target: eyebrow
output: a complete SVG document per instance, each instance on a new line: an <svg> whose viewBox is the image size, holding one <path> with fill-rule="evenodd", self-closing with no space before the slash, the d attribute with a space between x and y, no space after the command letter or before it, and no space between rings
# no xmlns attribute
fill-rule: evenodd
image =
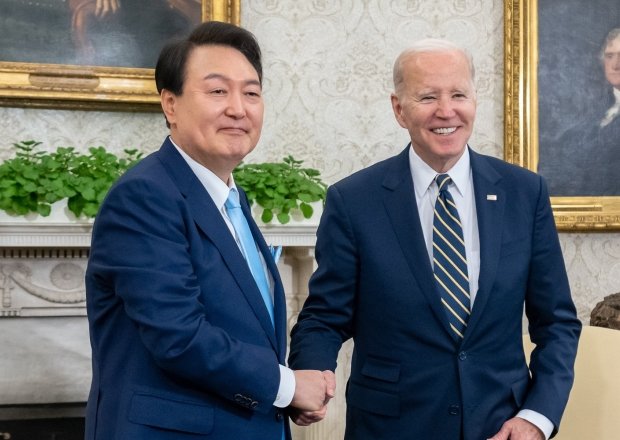
<svg viewBox="0 0 620 440"><path fill-rule="evenodd" d="M226 81L231 81L233 80L229 77L225 75L217 73L210 73L203 78L203 80L218 79L220 79ZM260 81L256 79L249 79L243 81L245 85L256 85L260 87L261 85Z"/></svg>

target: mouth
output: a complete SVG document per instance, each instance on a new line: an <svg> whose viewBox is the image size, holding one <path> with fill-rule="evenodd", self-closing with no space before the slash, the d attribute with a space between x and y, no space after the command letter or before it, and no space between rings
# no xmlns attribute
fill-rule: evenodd
<svg viewBox="0 0 620 440"><path fill-rule="evenodd" d="M457 127L443 127L439 128L431 129L432 132L436 134L443 135L449 135L453 133L457 130Z"/></svg>
<svg viewBox="0 0 620 440"><path fill-rule="evenodd" d="M224 127L219 130L221 131L230 134L246 134L247 130L241 127L236 127L232 126L230 127Z"/></svg>

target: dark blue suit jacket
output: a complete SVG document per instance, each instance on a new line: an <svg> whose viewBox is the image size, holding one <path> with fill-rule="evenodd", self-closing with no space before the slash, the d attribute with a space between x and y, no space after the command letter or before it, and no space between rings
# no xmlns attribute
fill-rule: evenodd
<svg viewBox="0 0 620 440"><path fill-rule="evenodd" d="M355 345L347 391L347 439L401 439L482 440L490 437L523 407L540 412L558 426L573 382L573 366L581 327L571 297L547 191L542 178L517 166L471 152L471 159L480 241L480 264L479 289L463 341L458 345L452 337L435 285L419 219L408 158L408 147L399 155L361 171L330 187L317 236L316 254L318 268L310 280L310 293L292 333L290 361L291 368L335 369L337 354L343 341L352 337ZM530 376L522 345L522 315L524 302L532 340L538 345L532 356Z"/></svg>
<svg viewBox="0 0 620 440"><path fill-rule="evenodd" d="M286 347L286 314L284 293L277 269L259 230L250 215L245 196L241 197L243 209L275 284L275 333L260 293L237 245L214 203L191 169L167 139L161 149L146 158L122 176L110 191L95 221L86 278L87 306L93 357L93 380L86 414L86 440L233 439L280 440L285 416L273 406L280 380L279 364L284 364Z"/></svg>

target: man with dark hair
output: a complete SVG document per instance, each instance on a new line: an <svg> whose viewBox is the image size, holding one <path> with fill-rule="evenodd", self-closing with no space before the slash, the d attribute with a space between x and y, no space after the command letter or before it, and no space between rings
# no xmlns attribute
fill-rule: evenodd
<svg viewBox="0 0 620 440"><path fill-rule="evenodd" d="M252 33L230 24L211 22L200 25L186 40L169 45L160 54L155 76L170 134L161 147L121 177L109 192L95 221L86 278L87 306L93 357L93 379L86 414L86 439L209 439L280 440L291 437L284 409L290 405L300 410L321 412L335 390L333 372L289 370L285 365L286 337L286 302L276 263L250 213L245 193L236 186L231 172L257 144L263 123L262 74L260 49Z"/></svg>

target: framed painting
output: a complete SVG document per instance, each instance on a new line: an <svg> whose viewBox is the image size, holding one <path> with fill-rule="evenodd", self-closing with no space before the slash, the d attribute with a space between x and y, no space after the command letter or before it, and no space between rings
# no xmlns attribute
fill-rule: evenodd
<svg viewBox="0 0 620 440"><path fill-rule="evenodd" d="M154 68L159 52L167 41L186 35L191 28L203 21L216 20L239 24L239 0L39 0L35 2L24 0L4 0L0 20L0 105L28 107L115 110L159 110L159 100L154 81Z"/></svg>
<svg viewBox="0 0 620 440"><path fill-rule="evenodd" d="M597 231L620 230L620 108L620 49L620 3L616 0L561 0L505 0L505 52L504 56L505 74L505 160L541 173L548 183L557 229L568 231Z"/></svg>

